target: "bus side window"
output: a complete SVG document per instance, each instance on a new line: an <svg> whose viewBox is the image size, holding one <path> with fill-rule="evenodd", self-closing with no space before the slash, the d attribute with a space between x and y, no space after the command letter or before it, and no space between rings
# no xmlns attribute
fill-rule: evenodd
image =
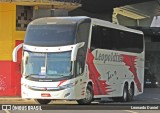
<svg viewBox="0 0 160 113"><path fill-rule="evenodd" d="M96 39L96 35L97 37L96 30L96 26L93 26L92 28L91 41L91 45L90 50L92 51L97 48L95 46L96 44L95 45Z"/></svg>
<svg viewBox="0 0 160 113"><path fill-rule="evenodd" d="M102 40L101 38L102 42L102 49L112 49L112 42L111 38L112 38L111 34L111 30L109 28L105 27L101 27L102 31L101 30L102 34Z"/></svg>
<svg viewBox="0 0 160 113"><path fill-rule="evenodd" d="M90 46L91 50L92 51L97 48L104 49L110 49L110 51L113 47L111 46L113 46L112 42L113 44L112 37L112 30L109 28L101 26L96 25L92 27L92 31L91 42L91 48Z"/></svg>
<svg viewBox="0 0 160 113"><path fill-rule="evenodd" d="M91 48L90 46L91 51L92 51L97 48L102 48L102 42L103 44L102 39L102 32L100 31L102 31L100 27L100 26L95 25L95 26L92 27L92 31L91 40Z"/></svg>
<svg viewBox="0 0 160 113"><path fill-rule="evenodd" d="M85 63L85 56L83 54L84 51L83 48L80 48L77 53L77 56L75 64L76 64L75 73L76 71L76 76L77 76L81 75L84 71Z"/></svg>

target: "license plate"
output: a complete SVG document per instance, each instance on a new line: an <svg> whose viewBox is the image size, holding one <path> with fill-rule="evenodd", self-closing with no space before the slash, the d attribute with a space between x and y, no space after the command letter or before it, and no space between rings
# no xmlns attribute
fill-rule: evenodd
<svg viewBox="0 0 160 113"><path fill-rule="evenodd" d="M147 81L146 84L151 84L151 82L149 81Z"/></svg>

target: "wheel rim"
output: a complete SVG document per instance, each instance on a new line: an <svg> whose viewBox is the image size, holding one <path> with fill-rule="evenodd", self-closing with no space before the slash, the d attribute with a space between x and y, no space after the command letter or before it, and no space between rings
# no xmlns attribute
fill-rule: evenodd
<svg viewBox="0 0 160 113"><path fill-rule="evenodd" d="M133 91L132 88L130 88L129 93L129 94L132 98L133 95Z"/></svg>
<svg viewBox="0 0 160 113"><path fill-rule="evenodd" d="M92 99L92 95L90 90L88 89L87 88L85 95L85 101L87 102L91 100Z"/></svg>
<svg viewBox="0 0 160 113"><path fill-rule="evenodd" d="M127 99L127 93L125 88L124 90L124 95L123 96L125 102Z"/></svg>

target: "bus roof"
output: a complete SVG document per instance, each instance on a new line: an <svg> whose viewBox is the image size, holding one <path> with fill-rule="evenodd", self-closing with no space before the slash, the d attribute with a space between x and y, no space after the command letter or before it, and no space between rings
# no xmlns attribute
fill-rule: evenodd
<svg viewBox="0 0 160 113"><path fill-rule="evenodd" d="M73 23L71 24L78 23L79 23L86 20L90 20L91 22L91 18L84 16L75 16L73 17L46 17L33 20L30 24L38 25L51 24L56 24L57 23L62 24L66 24Z"/></svg>
<svg viewBox="0 0 160 113"><path fill-rule="evenodd" d="M69 24L80 23L87 20L90 21L92 21L93 26L94 25L98 25L111 28L116 29L122 30L124 31L133 32L139 34L143 34L143 32L138 30L133 29L123 26L111 23L111 22L103 20L92 18L85 16L71 16L67 17L46 17L37 19L32 21L29 25L31 24L38 25L53 24L59 23L60 24Z"/></svg>
<svg viewBox="0 0 160 113"><path fill-rule="evenodd" d="M133 29L123 26L116 24L111 23L111 22L98 19L92 18L92 24L94 25L98 25L111 28L125 31L132 32L139 34L143 34L143 32L138 30Z"/></svg>

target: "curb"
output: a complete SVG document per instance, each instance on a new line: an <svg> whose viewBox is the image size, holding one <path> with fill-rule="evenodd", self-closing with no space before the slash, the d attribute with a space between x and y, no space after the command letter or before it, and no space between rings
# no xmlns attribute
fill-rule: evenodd
<svg viewBox="0 0 160 113"><path fill-rule="evenodd" d="M15 98L7 97L9 98L5 97L6 98L1 97L0 100L1 101L26 101L26 99L19 98Z"/></svg>

